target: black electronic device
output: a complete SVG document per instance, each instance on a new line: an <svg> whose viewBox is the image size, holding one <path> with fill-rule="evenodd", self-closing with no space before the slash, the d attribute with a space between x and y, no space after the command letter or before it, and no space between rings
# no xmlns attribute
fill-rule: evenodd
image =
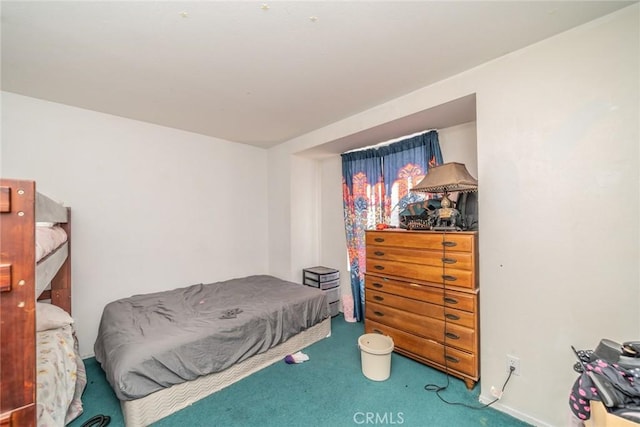
<svg viewBox="0 0 640 427"><path fill-rule="evenodd" d="M640 358L640 341L631 341L627 342L622 343L622 352L624 356L635 358Z"/></svg>
<svg viewBox="0 0 640 427"><path fill-rule="evenodd" d="M463 230L478 230L478 200L476 192L467 192L459 194L456 204L456 207L460 213L460 220Z"/></svg>

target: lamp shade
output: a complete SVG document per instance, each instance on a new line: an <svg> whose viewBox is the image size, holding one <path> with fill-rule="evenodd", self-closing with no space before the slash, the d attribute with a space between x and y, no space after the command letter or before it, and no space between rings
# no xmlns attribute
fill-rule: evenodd
<svg viewBox="0 0 640 427"><path fill-rule="evenodd" d="M422 181L412 188L411 191L434 193L455 192L468 192L477 190L478 180L471 176L463 163L450 162L430 168Z"/></svg>

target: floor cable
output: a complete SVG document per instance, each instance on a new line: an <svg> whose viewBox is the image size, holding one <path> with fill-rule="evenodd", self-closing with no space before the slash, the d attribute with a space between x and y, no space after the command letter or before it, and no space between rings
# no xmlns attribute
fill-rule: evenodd
<svg viewBox="0 0 640 427"><path fill-rule="evenodd" d="M103 427L107 426L110 422L111 421L111 417L107 415L104 415L100 414L95 416L94 416L82 424L81 427Z"/></svg>

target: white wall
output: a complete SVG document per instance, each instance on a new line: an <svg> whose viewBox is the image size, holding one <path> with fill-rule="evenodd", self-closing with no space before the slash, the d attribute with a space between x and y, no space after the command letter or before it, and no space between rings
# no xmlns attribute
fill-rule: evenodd
<svg viewBox="0 0 640 427"><path fill-rule="evenodd" d="M481 323L481 400L489 401L491 385L500 387L506 378L506 354L520 357L522 375L512 378L497 408L537 425L567 426L569 410L567 396L576 376L572 369L575 359L569 347L594 348L602 337L622 341L640 337L640 225L639 80L639 9L637 4L620 11L362 113L290 141L270 151L270 161L289 167L298 160L291 155L474 93L477 101L477 175L479 180ZM325 210L337 208L335 179L323 176L320 184L332 186L322 198L321 242L343 239L337 214ZM270 235L286 234L291 240L311 238L305 235L296 236L286 222L269 220ZM271 253L270 265L285 265L293 271L291 252ZM270 186L287 186L299 177L281 173ZM278 199L278 203L294 204L305 198L292 192L288 200ZM327 160L322 172L339 172L334 160Z"/></svg>
<svg viewBox="0 0 640 427"><path fill-rule="evenodd" d="M344 224L342 182L342 158L338 155L318 162L320 169L321 178L320 187L321 195L317 209L321 213L320 218L319 240L320 248L318 264L340 270L340 279L341 295L351 294L351 287L348 266L347 244Z"/></svg>
<svg viewBox="0 0 640 427"><path fill-rule="evenodd" d="M320 187L318 183L319 173L317 162L304 157L295 156L296 160L291 167L291 175L299 178L291 181L291 193L301 196L299 202L291 205L291 222L292 238L291 242L292 254L292 266L299 266L310 267L317 265L311 261L318 259L319 245L319 227L318 222L321 214L318 209L319 204L318 200ZM292 279L298 282L302 281L302 268L294 268L291 273ZM298 237L307 236L303 239Z"/></svg>
<svg viewBox="0 0 640 427"><path fill-rule="evenodd" d="M477 178L478 175L477 146L476 122L468 122L460 125L437 130L444 162L457 162L465 164L466 168L472 176Z"/></svg>
<svg viewBox="0 0 640 427"><path fill-rule="evenodd" d="M594 348L602 337L622 341L640 337L639 276L639 133L639 13L636 5L505 58L480 71L481 84L477 92L477 117L479 180L488 191L480 192L481 258L483 359L483 394L488 396L490 386L500 383L506 353L521 357L523 375L515 379L501 404L555 425L565 425L566 393L576 376L570 367L576 361L569 347Z"/></svg>
<svg viewBox="0 0 640 427"><path fill-rule="evenodd" d="M286 279L293 279L291 267L291 210L294 205L291 201L290 158L288 153L280 152L277 146L268 151L268 202L265 206L268 220L268 262L270 274Z"/></svg>
<svg viewBox="0 0 640 427"><path fill-rule="evenodd" d="M36 180L36 189L72 207L72 307L83 357L92 354L101 313L105 304L120 297L242 276L267 272L267 218L264 213L267 202L267 154L264 150L177 130L3 92L2 97L2 124L1 173L3 177Z"/></svg>

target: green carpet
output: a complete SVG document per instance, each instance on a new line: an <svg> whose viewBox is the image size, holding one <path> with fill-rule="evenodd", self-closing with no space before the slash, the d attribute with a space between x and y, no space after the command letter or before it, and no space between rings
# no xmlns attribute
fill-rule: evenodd
<svg viewBox="0 0 640 427"><path fill-rule="evenodd" d="M469 426L506 427L527 426L527 424L492 408L472 409L459 405L450 405L441 401L434 392L425 391L424 385L432 383L442 386L447 385L447 375L392 352L390 379L382 382L370 381L361 372L360 351L357 346L357 338L363 334L363 323L346 323L341 315L332 320L332 336L302 350L311 358L307 362L292 365L277 363L170 416L157 422L153 426L259 426L270 427L388 425L401 425L409 427L464 427ZM93 357L85 360L88 382L83 398L84 414L69 426L80 427L84 421L97 414L109 415L112 419L110 426L124 426L119 404L105 378L104 373ZM479 384L470 392L460 380L450 377L448 388L439 394L447 400L478 407Z"/></svg>

